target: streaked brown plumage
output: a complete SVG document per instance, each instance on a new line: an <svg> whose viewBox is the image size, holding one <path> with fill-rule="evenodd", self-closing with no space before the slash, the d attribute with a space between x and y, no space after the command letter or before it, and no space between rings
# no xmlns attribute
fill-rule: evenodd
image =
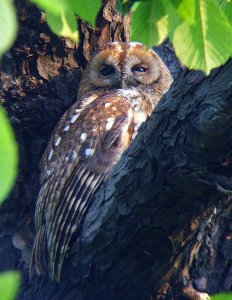
<svg viewBox="0 0 232 300"><path fill-rule="evenodd" d="M153 50L147 51L145 47L138 43L109 43L91 59L84 73L80 85L78 100L63 116L54 130L47 149L41 161L41 188L37 202L35 217L36 236L33 247L30 270L36 269L37 274L49 273L51 279L59 281L62 267L71 239L79 227L96 191L101 184L109 175L112 168L119 160L122 154L129 146L137 133L138 128L150 115L158 101L168 89L172 81L169 71L158 56Z"/></svg>

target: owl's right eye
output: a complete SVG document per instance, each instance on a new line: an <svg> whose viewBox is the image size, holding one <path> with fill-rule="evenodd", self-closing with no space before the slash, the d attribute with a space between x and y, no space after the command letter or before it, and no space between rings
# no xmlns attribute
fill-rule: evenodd
<svg viewBox="0 0 232 300"><path fill-rule="evenodd" d="M104 66L101 70L101 75L104 76L108 76L114 73L115 71L114 67L109 65Z"/></svg>

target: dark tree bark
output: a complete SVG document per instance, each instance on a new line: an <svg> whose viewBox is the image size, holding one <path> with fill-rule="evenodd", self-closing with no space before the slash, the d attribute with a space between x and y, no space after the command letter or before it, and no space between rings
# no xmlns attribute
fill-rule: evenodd
<svg viewBox="0 0 232 300"><path fill-rule="evenodd" d="M7 53L2 61L0 71L1 98L14 126L20 149L20 172L15 189L9 199L1 209L1 258L0 262L1 270L16 268L20 268L25 276L18 299L28 300L93 299L204 299L205 294L231 290L232 280L232 213L231 149L232 109L232 61L212 72L207 78L200 72L186 70L181 73L171 47L168 43L157 49L177 78L170 90L160 102L149 121L141 127L139 134L128 151L123 156L107 183L100 189L91 208L87 214L74 246L66 260L60 284L52 282L47 278L34 278L30 283L28 277L28 268L24 263L19 252L13 248L11 241L12 235L17 231L23 230L25 223L32 228L34 208L39 188L39 173L38 164L53 128L64 111L75 101L80 75L80 68L84 67L89 57L99 44L112 40L129 41L129 17L121 18L117 15L112 7L113 1L105 2L108 6L99 14L98 23L100 30L94 30L84 23L79 23L82 34L82 43L77 51L72 43L54 36L49 30L42 15L35 7L24 2L18 1L20 28L19 36L11 52Z"/></svg>

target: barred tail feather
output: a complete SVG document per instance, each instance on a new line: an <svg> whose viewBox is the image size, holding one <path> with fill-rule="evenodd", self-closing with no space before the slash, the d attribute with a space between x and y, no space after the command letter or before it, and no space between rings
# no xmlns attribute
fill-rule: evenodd
<svg viewBox="0 0 232 300"><path fill-rule="evenodd" d="M48 269L48 256L46 240L46 229L44 225L42 225L39 229L36 235L33 246L31 259L29 271L29 277L32 278L35 273L35 270L38 275L42 275L46 273Z"/></svg>
<svg viewBox="0 0 232 300"><path fill-rule="evenodd" d="M91 202L92 196L106 175L105 174L97 175L86 170L84 166L80 163L74 170L72 175L69 179L61 194L53 213L48 221L47 228L47 234L49 257L49 272L52 279L59 281L64 258L67 252L71 238L78 228L78 226L82 221L83 217Z"/></svg>

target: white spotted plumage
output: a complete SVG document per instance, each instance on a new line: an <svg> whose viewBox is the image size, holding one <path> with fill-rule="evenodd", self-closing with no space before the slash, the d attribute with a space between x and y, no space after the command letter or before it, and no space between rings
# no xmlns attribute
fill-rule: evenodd
<svg viewBox="0 0 232 300"><path fill-rule="evenodd" d="M95 149L90 148L86 148L85 151L85 155L88 157L93 155L95 151Z"/></svg>
<svg viewBox="0 0 232 300"><path fill-rule="evenodd" d="M106 130L109 131L112 127L114 123L115 119L116 118L111 117L109 118L107 118L106 123L107 121L106 126Z"/></svg>
<svg viewBox="0 0 232 300"><path fill-rule="evenodd" d="M59 136L55 138L55 143L54 141L55 146L58 146L61 140L61 137Z"/></svg>
<svg viewBox="0 0 232 300"><path fill-rule="evenodd" d="M97 190L109 175L113 167L119 160L122 154L129 146L136 135L139 127L150 115L158 101L168 89L172 81L169 71L155 52L147 49L140 43L109 43L93 56L83 73L78 93L78 100L63 116L56 127L41 161L41 188L37 202L35 215L36 233L32 254L30 269L32 275L34 268L38 274L49 273L51 279L59 281L64 260L68 250L71 246L70 241L74 239Z"/></svg>
<svg viewBox="0 0 232 300"><path fill-rule="evenodd" d="M64 131L68 131L70 129L70 125L66 125L64 128Z"/></svg>
<svg viewBox="0 0 232 300"><path fill-rule="evenodd" d="M87 133L82 133L80 137L81 141L84 142L85 141L87 137Z"/></svg>
<svg viewBox="0 0 232 300"><path fill-rule="evenodd" d="M52 149L49 153L48 158L48 160L52 160L51 159L54 151Z"/></svg>
<svg viewBox="0 0 232 300"><path fill-rule="evenodd" d="M78 118L78 114L74 114L76 115L73 115L70 121L70 123L74 123L77 119Z"/></svg>

